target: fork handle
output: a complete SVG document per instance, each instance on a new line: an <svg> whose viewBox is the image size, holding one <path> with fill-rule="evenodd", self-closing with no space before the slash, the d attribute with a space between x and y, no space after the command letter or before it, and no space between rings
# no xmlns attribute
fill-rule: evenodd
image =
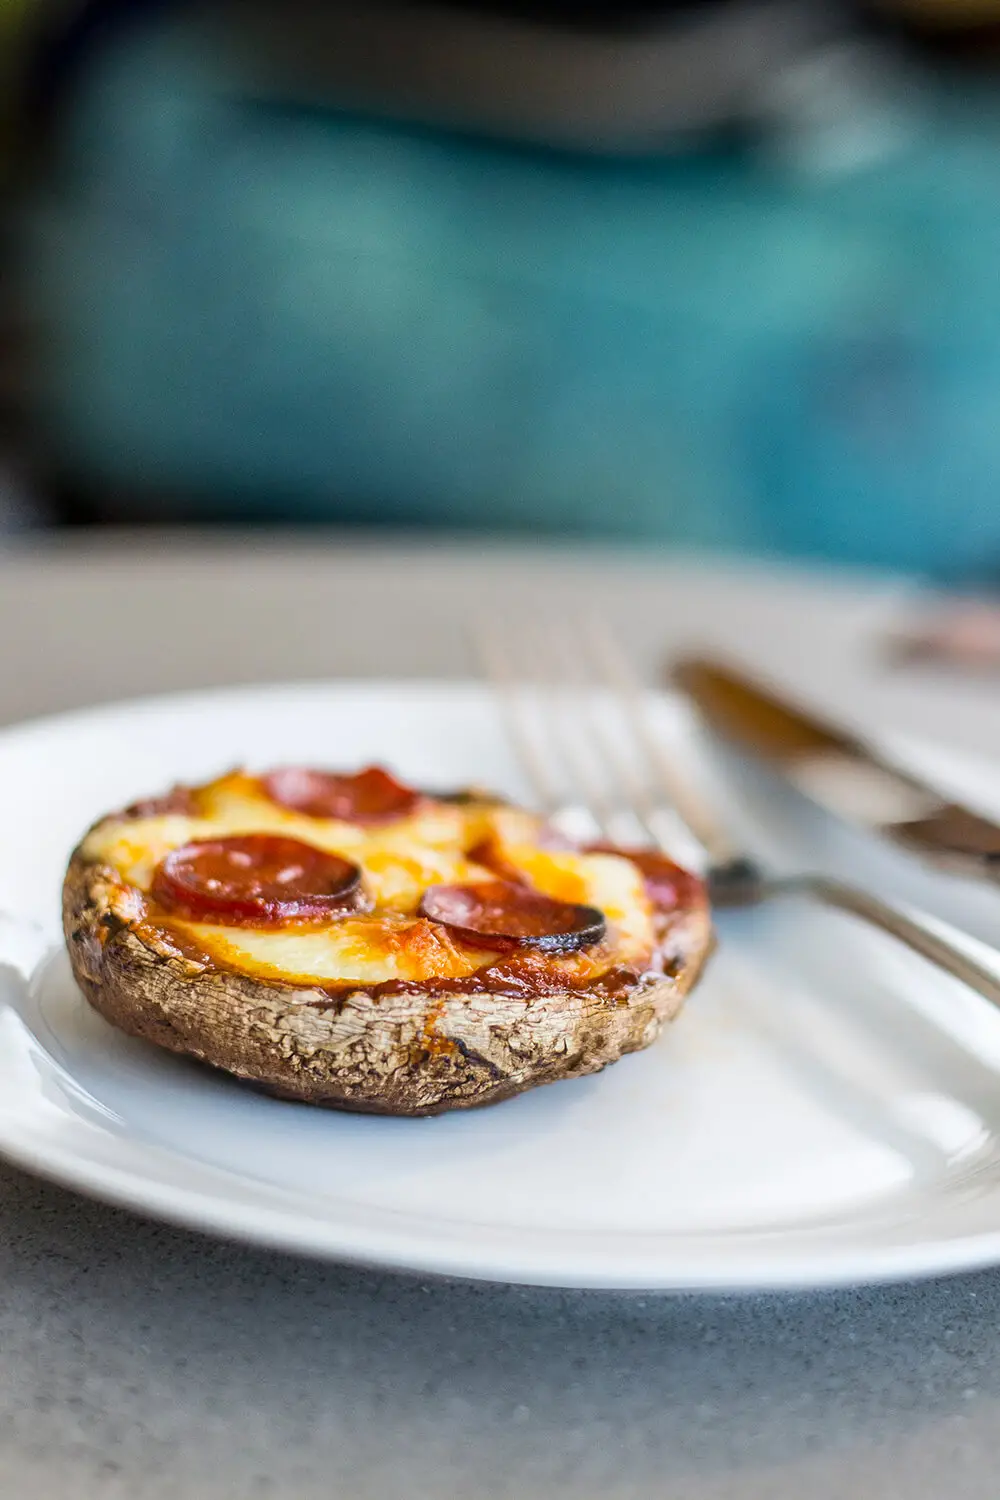
<svg viewBox="0 0 1000 1500"><path fill-rule="evenodd" d="M807 894L830 906L856 916L890 935L1000 1008L1000 954L998 954L998 972L993 972L950 942L866 891L820 875L804 875L769 883L769 894Z"/></svg>

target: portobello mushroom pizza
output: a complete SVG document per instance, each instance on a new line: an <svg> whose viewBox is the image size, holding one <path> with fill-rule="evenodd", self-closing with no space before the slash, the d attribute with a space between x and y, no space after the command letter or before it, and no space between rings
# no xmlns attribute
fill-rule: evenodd
<svg viewBox="0 0 1000 1500"><path fill-rule="evenodd" d="M281 1097L350 1110L417 1116L500 1101L533 1086L595 1072L625 1054L649 1046L680 1007L711 949L711 925L704 885L657 851L568 846L536 815L476 791L445 797L415 790L376 766L351 775L287 766L260 775L237 770L201 787L183 787L100 820L72 855L64 886L64 931L74 974L87 999L113 1025L134 1036L212 1065Z"/></svg>

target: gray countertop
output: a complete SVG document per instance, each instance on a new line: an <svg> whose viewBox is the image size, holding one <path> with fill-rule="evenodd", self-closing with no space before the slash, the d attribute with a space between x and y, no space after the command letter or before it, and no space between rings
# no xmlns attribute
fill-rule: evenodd
<svg viewBox="0 0 1000 1500"><path fill-rule="evenodd" d="M0 1495L96 1497L420 1497L722 1500L824 1500L853 1493L888 1500L993 1499L1000 1414L1000 1273L875 1291L740 1299L612 1296L418 1281L228 1246L103 1207L3 1168L0 1172ZM858 720L927 730L1000 751L1000 708L981 687L882 677L871 644L899 605L899 587L859 579L821 582L799 574L710 569L592 553L417 552L321 538L299 545L255 540L57 542L0 553L0 632L4 653L0 719L146 691L277 677L337 674L458 675L469 667L454 615L531 603L575 609L597 590L648 670L664 651L696 639L747 653Z"/></svg>

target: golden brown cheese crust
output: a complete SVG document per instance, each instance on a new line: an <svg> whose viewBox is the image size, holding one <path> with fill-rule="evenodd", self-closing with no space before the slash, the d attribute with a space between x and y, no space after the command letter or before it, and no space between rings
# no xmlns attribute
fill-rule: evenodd
<svg viewBox="0 0 1000 1500"><path fill-rule="evenodd" d="M225 945L247 941L245 935L174 920L157 911L148 896L148 873L133 861L125 879L117 837L138 825L127 813L98 823L72 856L64 887L64 927L73 970L90 1004L122 1031L218 1067L279 1096L328 1106L391 1114L420 1115L496 1102L539 1084L590 1073L653 1042L697 978L711 945L710 917L703 891L694 881L676 913L653 915L649 951L641 949L642 912L635 913L634 931L614 923L598 951L547 958L535 953L522 960L463 947L449 932L416 918L410 898L385 885L373 921L383 920L405 960L391 979L368 984L345 978L279 971ZM541 869L572 900L580 869L606 877L611 870L530 849L524 834L540 826L531 816L504 809L501 827L520 841L505 846ZM392 830L344 833L317 825L316 838L350 843L359 863L397 858ZM483 801L462 811L458 844L471 847L497 827L498 807ZM214 814L230 794L256 796L253 779L236 776L198 790L198 815ZM465 859L467 847L449 847L452 806L442 804L439 852ZM183 822L173 830L179 844L191 833ZM251 805L243 821L259 816Z"/></svg>

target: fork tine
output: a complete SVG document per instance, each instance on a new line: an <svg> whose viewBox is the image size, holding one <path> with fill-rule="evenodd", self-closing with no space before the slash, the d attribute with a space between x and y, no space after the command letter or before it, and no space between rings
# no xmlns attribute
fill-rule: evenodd
<svg viewBox="0 0 1000 1500"><path fill-rule="evenodd" d="M664 848L676 841L663 836L663 796L653 797L637 764L636 746L627 742L635 737L621 732L630 729L617 682L597 693L602 683L591 633L582 634L565 623L534 620L507 627L479 626L473 638L483 670L494 691L511 746L542 808L575 835L627 842L648 842Z"/></svg>
<svg viewBox="0 0 1000 1500"><path fill-rule="evenodd" d="M607 837L606 821L611 808L593 766L567 700L564 649L558 627L526 622L515 628L480 627L474 639L488 679L494 689L513 750L545 813L573 824L572 832L583 837Z"/></svg>
<svg viewBox="0 0 1000 1500"><path fill-rule="evenodd" d="M612 837L617 810L602 773L602 757L597 753L592 727L593 694L592 685L584 657L568 626L560 621L543 631L535 630L534 659L547 669L548 693L544 700L553 738L559 745L563 761L592 813L604 838Z"/></svg>
<svg viewBox="0 0 1000 1500"><path fill-rule="evenodd" d="M710 864L726 864L732 857L732 850L726 836L720 832L714 816L700 793L680 771L664 747L651 722L644 687L607 624L595 618L588 622L588 636L602 679L616 695L636 746L640 750L654 780L663 790L676 816L707 856Z"/></svg>
<svg viewBox="0 0 1000 1500"><path fill-rule="evenodd" d="M681 843L697 842L701 852L714 853L714 841L709 842L710 819L703 817L697 796L675 770L648 717L643 688L604 623L593 617L575 632L564 622L523 621L513 627L480 626L473 637L487 679L494 689L510 743L544 813L572 826L572 833L629 843L638 828L641 840L675 853L678 840L669 823L681 824ZM617 833L627 820L630 834L619 840Z"/></svg>
<svg viewBox="0 0 1000 1500"><path fill-rule="evenodd" d="M537 690L536 713L549 750L558 766L554 781L565 787L568 781L589 806L603 835L615 842L633 842L637 829L641 840L695 863L730 857L729 847L721 847L714 819L661 742L649 716L644 687L605 622L593 614L572 632L565 622L521 625L520 658Z"/></svg>
<svg viewBox="0 0 1000 1500"><path fill-rule="evenodd" d="M562 667L566 678L577 690L574 705L579 721L575 738L581 747L586 745L591 764L591 779L598 791L591 793L595 799L599 794L603 825L614 842L635 842L637 831L640 841L659 845L662 841L657 825L656 811L620 733L621 713L616 694L609 698L606 686L601 684L585 635L564 626L556 634Z"/></svg>
<svg viewBox="0 0 1000 1500"><path fill-rule="evenodd" d="M493 690L511 747L541 811L548 816L554 816L564 804L565 798L552 777L547 759L539 752L524 680L518 676L516 651L512 652L509 633L503 633L494 626L480 625L473 631L473 645L485 678Z"/></svg>

